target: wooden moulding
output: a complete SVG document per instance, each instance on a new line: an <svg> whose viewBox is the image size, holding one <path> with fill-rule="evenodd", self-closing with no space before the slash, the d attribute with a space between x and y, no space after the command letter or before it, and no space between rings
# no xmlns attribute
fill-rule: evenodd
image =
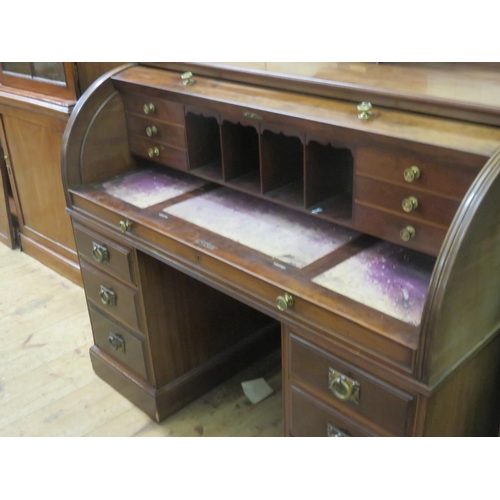
<svg viewBox="0 0 500 500"><path fill-rule="evenodd" d="M443 243L429 286L429 292L423 315L419 367L419 376L422 382L435 386L476 350L485 345L500 329L500 309L498 299L500 295L500 282L498 278L500 270L500 212L497 207L500 196L500 148L480 172L462 202Z"/></svg>

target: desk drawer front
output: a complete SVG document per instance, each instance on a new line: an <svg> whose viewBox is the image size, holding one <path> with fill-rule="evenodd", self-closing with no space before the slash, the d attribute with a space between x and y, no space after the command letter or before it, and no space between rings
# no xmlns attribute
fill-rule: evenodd
<svg viewBox="0 0 500 500"><path fill-rule="evenodd" d="M184 171L188 171L188 163L186 151L163 145L153 139L145 138L132 134L129 134L129 144L131 153L173 168Z"/></svg>
<svg viewBox="0 0 500 500"><path fill-rule="evenodd" d="M401 216L414 218L424 222L429 222L448 227L452 220L459 206L459 202L454 199L441 197L414 189L410 184L407 186L402 186L379 181L361 176L355 176L355 201L360 203L372 205L384 209L392 211Z"/></svg>
<svg viewBox="0 0 500 500"><path fill-rule="evenodd" d="M102 314L92 307L89 310L94 336L94 341L97 347L113 357L130 369L147 380L147 373L144 352L144 341L140 339L122 327L108 319Z"/></svg>
<svg viewBox="0 0 500 500"><path fill-rule="evenodd" d="M290 432L292 436L299 437L360 437L375 436L376 434L351 420L343 418L342 414L332 408L330 408L299 390L291 388L291 401Z"/></svg>
<svg viewBox="0 0 500 500"><path fill-rule="evenodd" d="M414 186L420 189L460 199L464 196L480 169L480 166L473 166L469 167L434 163L426 159L411 155L394 153L387 151L368 148L359 148L356 153L355 173L361 174L387 181L409 186ZM418 177L406 172L413 167L417 167L419 173Z"/></svg>
<svg viewBox="0 0 500 500"><path fill-rule="evenodd" d="M127 326L135 330L140 331L140 324L138 316L138 292L94 268L82 261L81 269L86 296L95 306Z"/></svg>
<svg viewBox="0 0 500 500"><path fill-rule="evenodd" d="M121 93L126 112L145 117L158 121L184 126L184 105L154 97L138 94Z"/></svg>
<svg viewBox="0 0 500 500"><path fill-rule="evenodd" d="M160 122L148 117L140 117L135 115L127 114L126 117L127 128L129 133L137 135L146 139L150 139L157 142L180 149L185 149L186 145L185 128L181 126Z"/></svg>
<svg viewBox="0 0 500 500"><path fill-rule="evenodd" d="M74 222L74 228L75 238L79 255L87 260L100 269L128 283L135 283L132 272L133 250L122 246Z"/></svg>
<svg viewBox="0 0 500 500"><path fill-rule="evenodd" d="M291 334L290 339L290 371L291 381L301 385L312 392L318 393L329 404L341 410L345 409L361 416L397 435L402 436L406 435L407 422L412 400L412 396L394 388L317 347Z"/></svg>
<svg viewBox="0 0 500 500"><path fill-rule="evenodd" d="M394 243L435 256L437 256L439 252L447 232L447 229L439 226L435 226L414 220L408 217L396 215L359 204L355 202L354 209L354 214L355 228L358 230ZM408 239L403 239L405 231L407 235L411 227L414 234Z"/></svg>

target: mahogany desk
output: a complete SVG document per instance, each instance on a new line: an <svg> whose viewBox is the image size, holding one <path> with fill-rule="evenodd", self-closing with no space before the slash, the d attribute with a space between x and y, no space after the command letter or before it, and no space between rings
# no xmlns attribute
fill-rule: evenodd
<svg viewBox="0 0 500 500"><path fill-rule="evenodd" d="M500 375L500 177L498 109L483 96L496 87L468 69L453 76L475 89L449 99L437 90L404 86L405 68L364 65L370 85L346 77L349 67L330 64L314 69L321 79L235 66L179 63L129 65L104 75L84 94L73 112L63 140L62 164L68 208L72 219L94 336L91 358L95 372L158 422L282 342L285 434L295 436L353 436L494 435L498 434ZM446 77L433 68L422 67L419 75L430 83ZM491 69L480 69L486 75L496 75Z"/></svg>

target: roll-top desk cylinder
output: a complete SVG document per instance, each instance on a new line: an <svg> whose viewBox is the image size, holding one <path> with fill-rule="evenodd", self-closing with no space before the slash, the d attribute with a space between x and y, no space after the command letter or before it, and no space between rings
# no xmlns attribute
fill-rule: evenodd
<svg viewBox="0 0 500 500"><path fill-rule="evenodd" d="M340 96L310 84L306 92L285 79L249 76L246 84L243 70L216 75L215 66L193 65L192 76L184 75L188 63L155 66L129 65L103 76L86 92L74 110L64 136L62 166L69 213L72 217L94 334L91 358L96 373L155 419L163 419L277 343L281 323L285 434L295 436L351 436L493 435L498 432L499 411L500 245L500 152L500 130L491 115L483 121L479 112L437 106L433 115L425 105L419 114L410 98L404 109L390 108L390 101L358 107L357 92Z"/></svg>

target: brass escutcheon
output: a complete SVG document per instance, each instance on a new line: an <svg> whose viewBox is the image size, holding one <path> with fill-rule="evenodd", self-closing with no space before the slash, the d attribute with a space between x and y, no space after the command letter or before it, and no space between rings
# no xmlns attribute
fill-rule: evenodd
<svg viewBox="0 0 500 500"><path fill-rule="evenodd" d="M181 77L183 85L191 85L195 83L192 72L186 72L181 75Z"/></svg>
<svg viewBox="0 0 500 500"><path fill-rule="evenodd" d="M148 137L152 137L156 135L158 131L157 132L157 128L153 125L151 126L146 127L146 134Z"/></svg>
<svg viewBox="0 0 500 500"><path fill-rule="evenodd" d="M119 228L122 233L125 233L132 228L132 223L128 220L121 220L119 223Z"/></svg>
<svg viewBox="0 0 500 500"><path fill-rule="evenodd" d="M115 293L111 290L101 285L100 290L99 296L101 301L104 305L116 305L116 297Z"/></svg>
<svg viewBox="0 0 500 500"><path fill-rule="evenodd" d="M411 167L404 170L404 177L405 181L410 183L419 178L420 176L420 171L419 167L415 166L411 166Z"/></svg>
<svg viewBox="0 0 500 500"><path fill-rule="evenodd" d="M359 404L360 383L331 368L329 368L329 388L333 393L336 398L342 401L350 401Z"/></svg>
<svg viewBox="0 0 500 500"><path fill-rule="evenodd" d="M400 237L403 241L407 242L414 238L416 233L414 227L409 225L402 229L401 229L400 233Z"/></svg>
<svg viewBox="0 0 500 500"><path fill-rule="evenodd" d="M414 196L410 196L402 200L402 207L404 211L408 213L414 210L418 207L418 201L416 197Z"/></svg>
<svg viewBox="0 0 500 500"><path fill-rule="evenodd" d="M143 110L146 115L147 115L151 114L155 112L155 107L153 103L146 103L145 105L144 103Z"/></svg>
<svg viewBox="0 0 500 500"><path fill-rule="evenodd" d="M294 300L292 296L290 294L286 293L282 296L278 296L276 299L276 304L279 310L283 312L289 308L293 308L294 304Z"/></svg>
<svg viewBox="0 0 500 500"><path fill-rule="evenodd" d="M92 242L92 253L94 260L100 263L106 262L109 261L109 256L108 249L104 246L100 245L96 242Z"/></svg>
<svg viewBox="0 0 500 500"><path fill-rule="evenodd" d="M373 105L369 102L362 102L357 105L358 114L358 118L363 120L367 120L371 118L372 116L371 110Z"/></svg>
<svg viewBox="0 0 500 500"><path fill-rule="evenodd" d="M327 436L330 437L350 437L350 436L335 426L329 423L327 423Z"/></svg>

